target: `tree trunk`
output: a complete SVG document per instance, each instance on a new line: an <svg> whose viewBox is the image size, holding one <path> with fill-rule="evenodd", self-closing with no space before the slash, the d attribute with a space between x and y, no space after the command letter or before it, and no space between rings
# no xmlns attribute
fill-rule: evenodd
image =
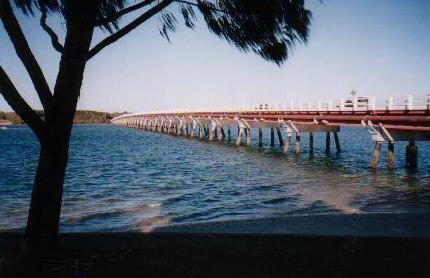
<svg viewBox="0 0 430 278"><path fill-rule="evenodd" d="M29 245L44 245L56 242L58 232L61 208L64 178L68 160L68 152L71 130L82 83L83 76L94 27L91 18L94 13L90 10L82 10L82 6L78 5L71 9L64 46L64 50L61 58L59 70L54 90L52 110L48 112L46 120L47 128L46 133L41 140L41 146L40 157L34 184L26 232Z"/></svg>
<svg viewBox="0 0 430 278"><path fill-rule="evenodd" d="M33 244L44 244L55 243L56 237L58 232L60 216L62 198L64 177L68 158L68 140L56 140L53 138L41 143L41 147L39 161L35 178L31 200L30 208L26 232L29 242Z"/></svg>

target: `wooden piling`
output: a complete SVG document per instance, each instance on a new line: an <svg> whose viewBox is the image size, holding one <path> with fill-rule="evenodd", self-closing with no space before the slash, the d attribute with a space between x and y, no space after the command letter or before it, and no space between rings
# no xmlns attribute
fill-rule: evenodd
<svg viewBox="0 0 430 278"><path fill-rule="evenodd" d="M231 128L229 124L227 127L228 128L227 131L227 139L230 143L231 139Z"/></svg>
<svg viewBox="0 0 430 278"><path fill-rule="evenodd" d="M223 140L226 136L225 133L223 126L220 126L221 133Z"/></svg>
<svg viewBox="0 0 430 278"><path fill-rule="evenodd" d="M389 141L388 144L387 162L387 168L390 170L394 169L394 142Z"/></svg>
<svg viewBox="0 0 430 278"><path fill-rule="evenodd" d="M270 145L273 147L274 147L274 128L272 127L270 131L270 134L271 138L270 136L271 141Z"/></svg>
<svg viewBox="0 0 430 278"><path fill-rule="evenodd" d="M381 151L382 142L377 141L376 143L375 141L374 151L373 149L371 160L371 168L376 169L378 165L380 153Z"/></svg>
<svg viewBox="0 0 430 278"><path fill-rule="evenodd" d="M310 132L309 135L309 152L312 154L314 151L314 137L313 132Z"/></svg>
<svg viewBox="0 0 430 278"><path fill-rule="evenodd" d="M246 137L246 142L248 146L251 145L251 129L249 128L250 129L245 129L247 130Z"/></svg>
<svg viewBox="0 0 430 278"><path fill-rule="evenodd" d="M295 154L297 155L301 153L301 146L300 137L300 133L296 133L295 149Z"/></svg>
<svg viewBox="0 0 430 278"><path fill-rule="evenodd" d="M329 153L330 151L330 132L326 132L326 153Z"/></svg>
<svg viewBox="0 0 430 278"><path fill-rule="evenodd" d="M417 168L417 152L418 152L417 148L415 144L415 140L410 140L408 145L406 147L406 168L410 169L414 169Z"/></svg>
<svg viewBox="0 0 430 278"><path fill-rule="evenodd" d="M291 133L287 133L287 136L285 144L283 148L283 152L286 154L288 154L288 151L291 141L292 134Z"/></svg>
<svg viewBox="0 0 430 278"><path fill-rule="evenodd" d="M260 128L258 129L259 139L259 147L262 147L263 145L263 137L262 128Z"/></svg>
<svg viewBox="0 0 430 278"><path fill-rule="evenodd" d="M224 137L223 130L222 126L219 126L218 128L218 132L217 137L218 135L218 141L222 142L220 141L222 141Z"/></svg>
<svg viewBox="0 0 430 278"><path fill-rule="evenodd" d="M216 127L212 126L209 132L209 136L208 140L210 141L213 141L214 138L216 133Z"/></svg>
<svg viewBox="0 0 430 278"><path fill-rule="evenodd" d="M237 137L236 144L238 147L241 143L241 138L244 131L243 132L243 128L239 128L238 136Z"/></svg>
<svg viewBox="0 0 430 278"><path fill-rule="evenodd" d="M205 126L199 126L199 139L203 139L204 137L203 131L204 127Z"/></svg>
<svg viewBox="0 0 430 278"><path fill-rule="evenodd" d="M339 153L341 152L340 142L339 141L338 132L333 132L335 142L336 148L336 152Z"/></svg>
<svg viewBox="0 0 430 278"><path fill-rule="evenodd" d="M283 146L284 144L281 131L279 127L276 127L277 134L280 146Z"/></svg>

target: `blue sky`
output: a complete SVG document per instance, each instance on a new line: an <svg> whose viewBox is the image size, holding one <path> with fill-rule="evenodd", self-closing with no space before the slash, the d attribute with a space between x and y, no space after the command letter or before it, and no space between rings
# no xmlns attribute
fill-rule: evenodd
<svg viewBox="0 0 430 278"><path fill-rule="evenodd" d="M376 0L325 0L321 2L313 0L306 2L313 14L310 40L307 45L297 45L291 58L280 67L270 63L251 53L245 54L208 32L203 20L199 20L195 31L181 27L171 36L171 44L159 35L157 18L149 21L120 41L106 49L88 63L78 108L105 111L138 111L190 107L226 105L243 105L257 103L283 103L291 101L325 100L345 97L353 88L361 95L370 95L383 98L387 96L422 95L430 93L430 16L430 1ZM49 84L53 86L60 56L52 49L48 36L40 29L37 18L27 18L20 15L19 20L38 60L46 74ZM0 26L0 62L25 98L34 108L40 109L40 104L29 79L1 25ZM57 19L49 19L59 34L64 31ZM0 96L0 110L10 110L5 101ZM107 34L98 32L94 41Z"/></svg>

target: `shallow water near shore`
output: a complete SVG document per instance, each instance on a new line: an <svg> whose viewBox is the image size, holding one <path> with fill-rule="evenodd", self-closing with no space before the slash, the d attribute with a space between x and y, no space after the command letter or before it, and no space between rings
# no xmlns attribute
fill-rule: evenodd
<svg viewBox="0 0 430 278"><path fill-rule="evenodd" d="M308 138L305 134L302 139L302 154L285 156L279 147L270 148L268 129L264 135L264 149L259 148L256 140L257 132L253 130L253 147L236 147L231 143L208 143L193 139L165 135L108 125L76 125L73 130L70 151L70 160L66 175L61 220L61 230L66 232L85 231L152 231L155 227L175 224L298 215L365 213L414 213L430 211L430 160L425 158L430 154L429 143L418 142L419 156L419 169L413 172L404 169L404 142L396 142L396 167L393 172L386 169L386 145L382 153L378 171L368 168L373 144L367 131L361 128L343 128L340 134L342 153L336 154L332 145L332 154L325 154L325 134L315 134L315 150L313 156L308 153ZM20 228L25 226L34 174L36 167L39 148L35 138L27 126L10 126L0 131L0 230Z"/></svg>

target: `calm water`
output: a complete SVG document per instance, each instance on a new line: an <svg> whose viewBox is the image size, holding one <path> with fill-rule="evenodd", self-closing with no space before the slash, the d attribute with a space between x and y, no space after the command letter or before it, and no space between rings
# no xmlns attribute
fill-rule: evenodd
<svg viewBox="0 0 430 278"><path fill-rule="evenodd" d="M372 143L366 129L341 129L342 154L324 154L325 134L317 134L315 140L315 153L311 157L307 152L307 137L303 138L303 152L300 157L283 155L279 148L270 148L266 132L264 151L256 147L238 147L225 143L211 143L106 125L82 125L74 127L70 152L70 161L65 182L64 198L60 228L64 231L149 231L156 226L180 223L216 220L245 219L262 217L328 213L332 214L386 212L430 212L430 160L426 158L430 153L430 144L419 143L419 170L413 173L404 169L404 142L396 143L396 170L392 172L385 169L386 145L381 156L380 169L374 172L368 168ZM36 139L25 125L0 129L0 229L18 228L25 225L38 151Z"/></svg>

